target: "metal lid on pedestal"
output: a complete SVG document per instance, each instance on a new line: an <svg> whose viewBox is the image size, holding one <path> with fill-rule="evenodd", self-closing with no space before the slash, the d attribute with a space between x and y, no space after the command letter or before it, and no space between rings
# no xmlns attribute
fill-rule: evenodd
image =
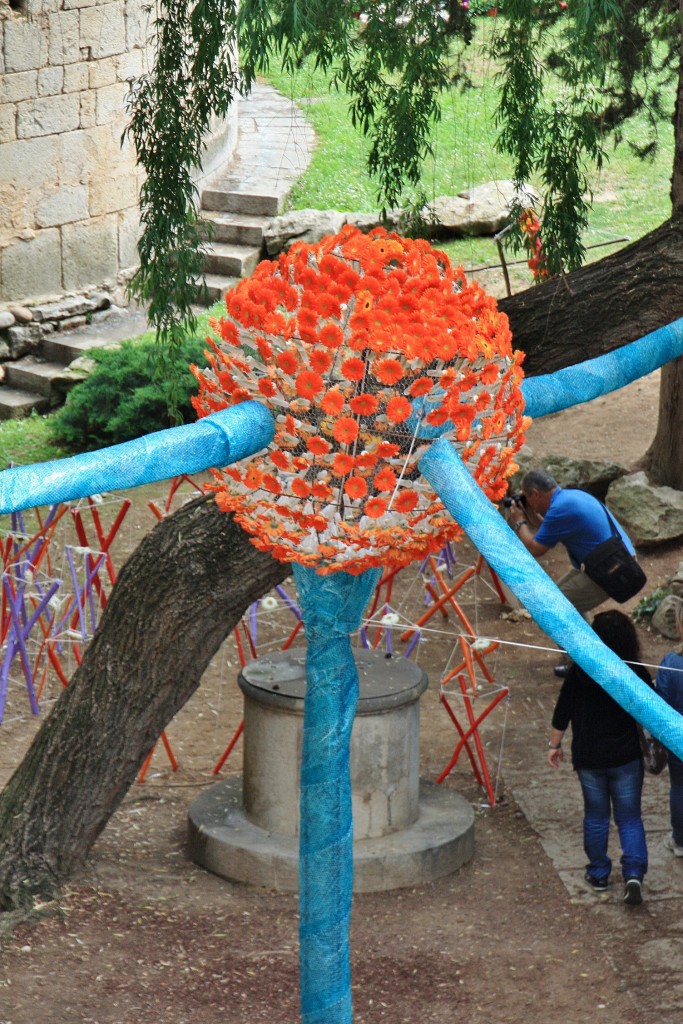
<svg viewBox="0 0 683 1024"><path fill-rule="evenodd" d="M416 701L427 688L429 680L423 670L414 663L398 654L360 648L353 650L359 677L358 715L381 713ZM295 648L288 651L273 652L248 664L239 674L238 683L245 694L258 702L302 713L306 686L306 648Z"/></svg>

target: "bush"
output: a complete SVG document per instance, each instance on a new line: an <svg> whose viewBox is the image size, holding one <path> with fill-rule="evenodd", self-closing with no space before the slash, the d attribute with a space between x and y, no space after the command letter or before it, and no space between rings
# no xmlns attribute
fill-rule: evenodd
<svg viewBox="0 0 683 1024"><path fill-rule="evenodd" d="M154 340L140 342L124 342L119 349L99 350L91 354L97 365L87 378L72 389L63 408L57 413L52 422L52 434L56 441L77 452L97 449L130 440L172 426L167 407L168 387L164 381L153 382L152 360ZM204 343L197 338L187 340L178 353L177 362L181 379L179 413L185 423L197 417L189 401L199 386L189 370L190 363L205 364Z"/></svg>

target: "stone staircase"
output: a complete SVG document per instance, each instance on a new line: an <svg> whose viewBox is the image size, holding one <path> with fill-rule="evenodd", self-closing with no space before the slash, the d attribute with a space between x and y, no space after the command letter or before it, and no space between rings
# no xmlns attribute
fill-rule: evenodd
<svg viewBox="0 0 683 1024"><path fill-rule="evenodd" d="M236 152L224 173L217 176L201 194L200 217L213 225L212 240L205 244L203 262L206 286L197 297L200 303L211 304L220 300L238 280L251 274L264 253L264 228L270 219L281 212L293 183L309 165L314 140L313 131L298 107L267 85L255 83L250 96L239 100ZM125 316L110 318L95 329L86 326L73 330L53 330L30 355L3 364L5 377L0 387L0 420L25 416L33 411L44 412L61 403L68 388L80 378L69 366L96 347L108 346L141 333L148 327L144 314L137 313L132 317Z"/></svg>
<svg viewBox="0 0 683 1024"><path fill-rule="evenodd" d="M238 140L235 155L225 174L220 176L202 192L200 216L214 227L212 240L204 247L205 297L209 304L220 300L239 278L249 276L264 254L264 226L281 212L293 184L309 164L314 141L313 131L298 107L268 86L256 82L250 95L239 101L238 120Z"/></svg>

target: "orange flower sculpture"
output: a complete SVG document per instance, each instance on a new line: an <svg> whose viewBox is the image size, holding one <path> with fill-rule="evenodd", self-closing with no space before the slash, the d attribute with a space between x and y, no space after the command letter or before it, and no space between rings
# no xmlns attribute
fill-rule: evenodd
<svg viewBox="0 0 683 1024"><path fill-rule="evenodd" d="M452 439L482 489L494 502L504 495L528 421L523 415L521 353L512 351L509 324L493 299L425 241L405 239L378 229L367 235L350 226L314 245L299 243L275 262L263 261L251 277L226 294L227 316L210 324L221 340L208 339L207 369L191 368L201 385L194 405L201 416L252 398L268 406L274 417L277 431L270 447L248 460L215 473L216 501L223 510L233 512L256 546L283 561L296 561L326 574L340 570L356 574L372 566L403 565L435 551L462 534L419 473L418 460L436 435Z"/></svg>

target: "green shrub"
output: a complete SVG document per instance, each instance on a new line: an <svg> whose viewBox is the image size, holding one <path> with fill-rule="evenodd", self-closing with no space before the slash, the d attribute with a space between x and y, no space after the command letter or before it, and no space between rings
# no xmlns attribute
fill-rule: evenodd
<svg viewBox="0 0 683 1024"><path fill-rule="evenodd" d="M152 381L151 359L154 341L124 342L119 349L99 350L91 354L98 365L87 378L72 389L64 406L53 419L52 432L54 440L74 451L94 450L133 439L175 425L170 420L167 407L168 386L163 382ZM179 413L185 423L197 418L189 400L199 386L189 370L190 363L204 364L204 342L196 338L187 340L177 355L178 365L186 370L182 377Z"/></svg>

